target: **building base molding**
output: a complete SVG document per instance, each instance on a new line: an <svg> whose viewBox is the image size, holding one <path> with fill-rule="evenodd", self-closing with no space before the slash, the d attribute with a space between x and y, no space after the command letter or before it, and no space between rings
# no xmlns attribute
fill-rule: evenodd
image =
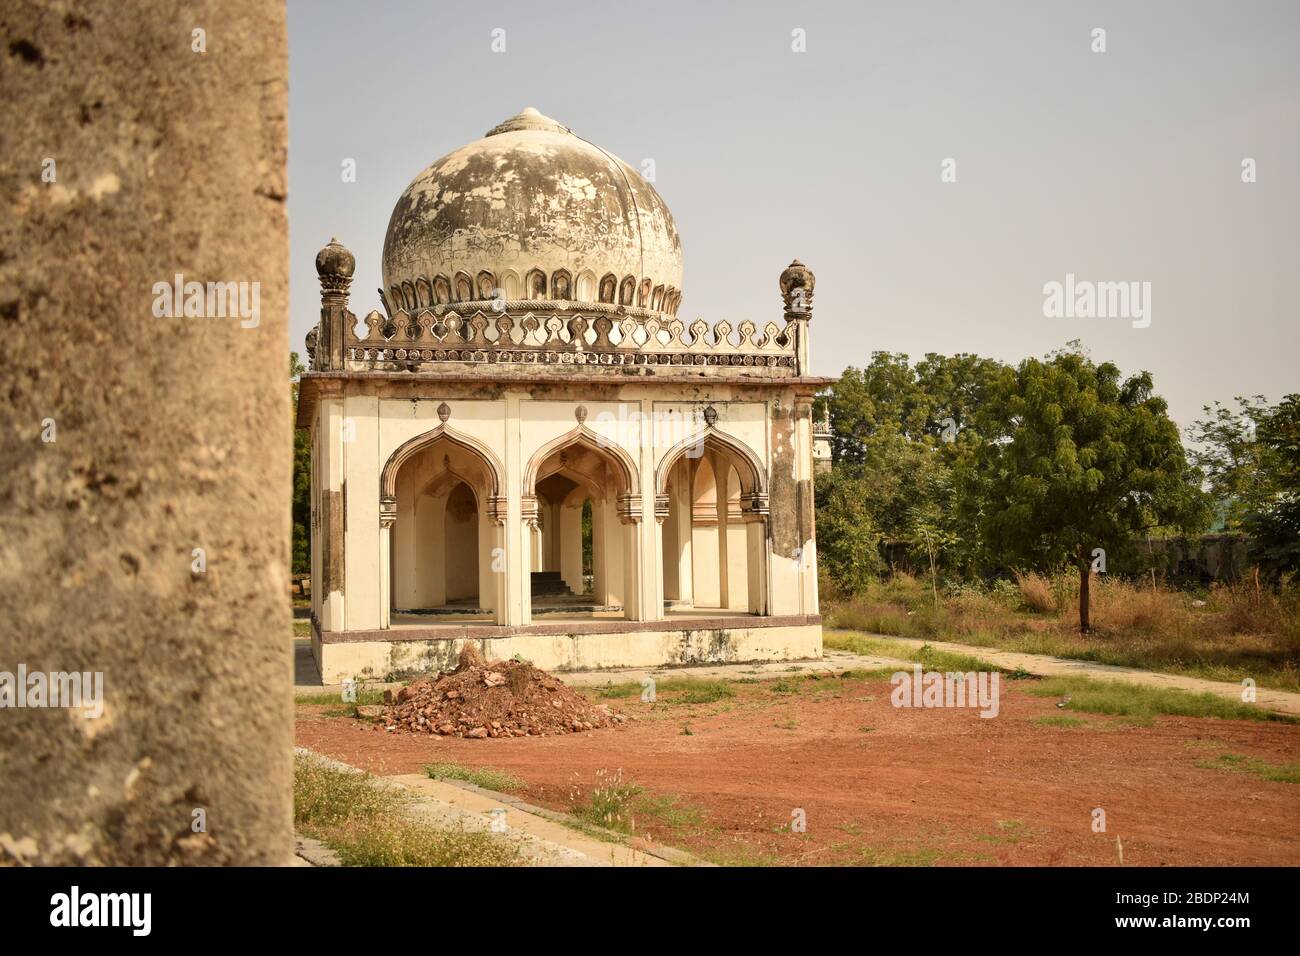
<svg viewBox="0 0 1300 956"><path fill-rule="evenodd" d="M761 662L816 659L822 657L822 627L819 615L804 616L691 618L685 621L567 621L514 627L485 625L424 627L348 632L321 632L313 628L312 651L324 685L339 684L346 680L385 681L411 675L455 668L461 649L472 642L488 660L508 659L517 655L542 669L559 672L704 664Z"/></svg>

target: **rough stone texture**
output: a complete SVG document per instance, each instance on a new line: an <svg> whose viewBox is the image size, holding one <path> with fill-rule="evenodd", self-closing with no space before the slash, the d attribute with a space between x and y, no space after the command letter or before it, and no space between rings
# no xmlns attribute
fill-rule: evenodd
<svg viewBox="0 0 1300 956"><path fill-rule="evenodd" d="M291 439L287 380L286 53L283 8L261 0L198 3L118 0L72 4L10 0L0 19L0 327L5 341L0 393L0 669L104 671L106 711L97 721L63 709L0 710L0 844L33 848L32 862L260 864L287 862L292 856L290 614L287 597ZM197 281L260 282L260 325L248 329L232 318L154 318L152 286L178 274ZM191 52L193 28L206 29L207 53ZM43 158L57 160L57 182L41 182ZM193 548L206 548L207 571L192 574ZM207 834L192 833L193 809L206 811ZM42 420L56 420L56 442L41 442Z"/></svg>

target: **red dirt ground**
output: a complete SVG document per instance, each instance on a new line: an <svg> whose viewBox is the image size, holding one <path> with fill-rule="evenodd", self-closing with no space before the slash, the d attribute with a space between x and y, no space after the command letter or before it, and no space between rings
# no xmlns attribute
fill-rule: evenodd
<svg viewBox="0 0 1300 956"><path fill-rule="evenodd" d="M323 716L324 707L298 706L297 743L378 774L417 773L434 761L503 768L528 782L521 796L540 805L566 810L575 788L586 791L601 771L623 770L623 778L699 811L700 821L683 824L650 814L637 820L638 831L719 862L784 864L1114 865L1120 837L1125 865L1300 865L1300 785L1262 780L1256 774L1196 766L1230 753L1278 764L1300 761L1300 725L1160 716L1147 728L1089 714L1073 714L1089 726L1064 728L1036 724L1034 717L1062 715L1051 700L1032 696L1010 681L1003 682L999 717L982 720L974 710L893 708L887 680L827 679L789 682L799 690L780 694L771 683L734 685L738 696L712 704L685 705L663 693L655 706L630 698L609 701L634 719L621 727L551 738L470 740L391 734L354 718ZM1106 811L1106 833L1092 832L1092 811L1099 806ZM791 833L793 809L806 811L807 832Z"/></svg>

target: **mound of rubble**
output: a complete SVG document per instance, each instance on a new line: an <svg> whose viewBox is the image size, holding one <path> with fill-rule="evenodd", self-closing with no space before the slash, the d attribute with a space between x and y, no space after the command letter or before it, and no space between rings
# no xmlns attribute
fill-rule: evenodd
<svg viewBox="0 0 1300 956"><path fill-rule="evenodd" d="M379 726L389 730L477 739L505 737L545 736L593 730L623 723L628 718L604 705L595 705L554 677L520 660L486 662L478 650L471 645L462 650L457 669L419 680L396 691L387 691L382 711L374 715Z"/></svg>

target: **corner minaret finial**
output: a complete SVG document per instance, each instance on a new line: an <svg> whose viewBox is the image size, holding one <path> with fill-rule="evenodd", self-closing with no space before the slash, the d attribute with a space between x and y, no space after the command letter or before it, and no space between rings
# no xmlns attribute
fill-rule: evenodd
<svg viewBox="0 0 1300 956"><path fill-rule="evenodd" d="M316 347L320 370L335 370L343 368L348 330L354 319L347 310L348 294L355 267L355 256L333 237L330 242L316 254L316 267L321 287L321 315Z"/></svg>
<svg viewBox="0 0 1300 956"><path fill-rule="evenodd" d="M323 294L338 294L346 297L349 290L355 268L355 256L334 237L330 242L318 252L316 259L316 267Z"/></svg>
<svg viewBox="0 0 1300 956"><path fill-rule="evenodd" d="M787 317L811 318L815 274L796 258L781 274L779 284Z"/></svg>

